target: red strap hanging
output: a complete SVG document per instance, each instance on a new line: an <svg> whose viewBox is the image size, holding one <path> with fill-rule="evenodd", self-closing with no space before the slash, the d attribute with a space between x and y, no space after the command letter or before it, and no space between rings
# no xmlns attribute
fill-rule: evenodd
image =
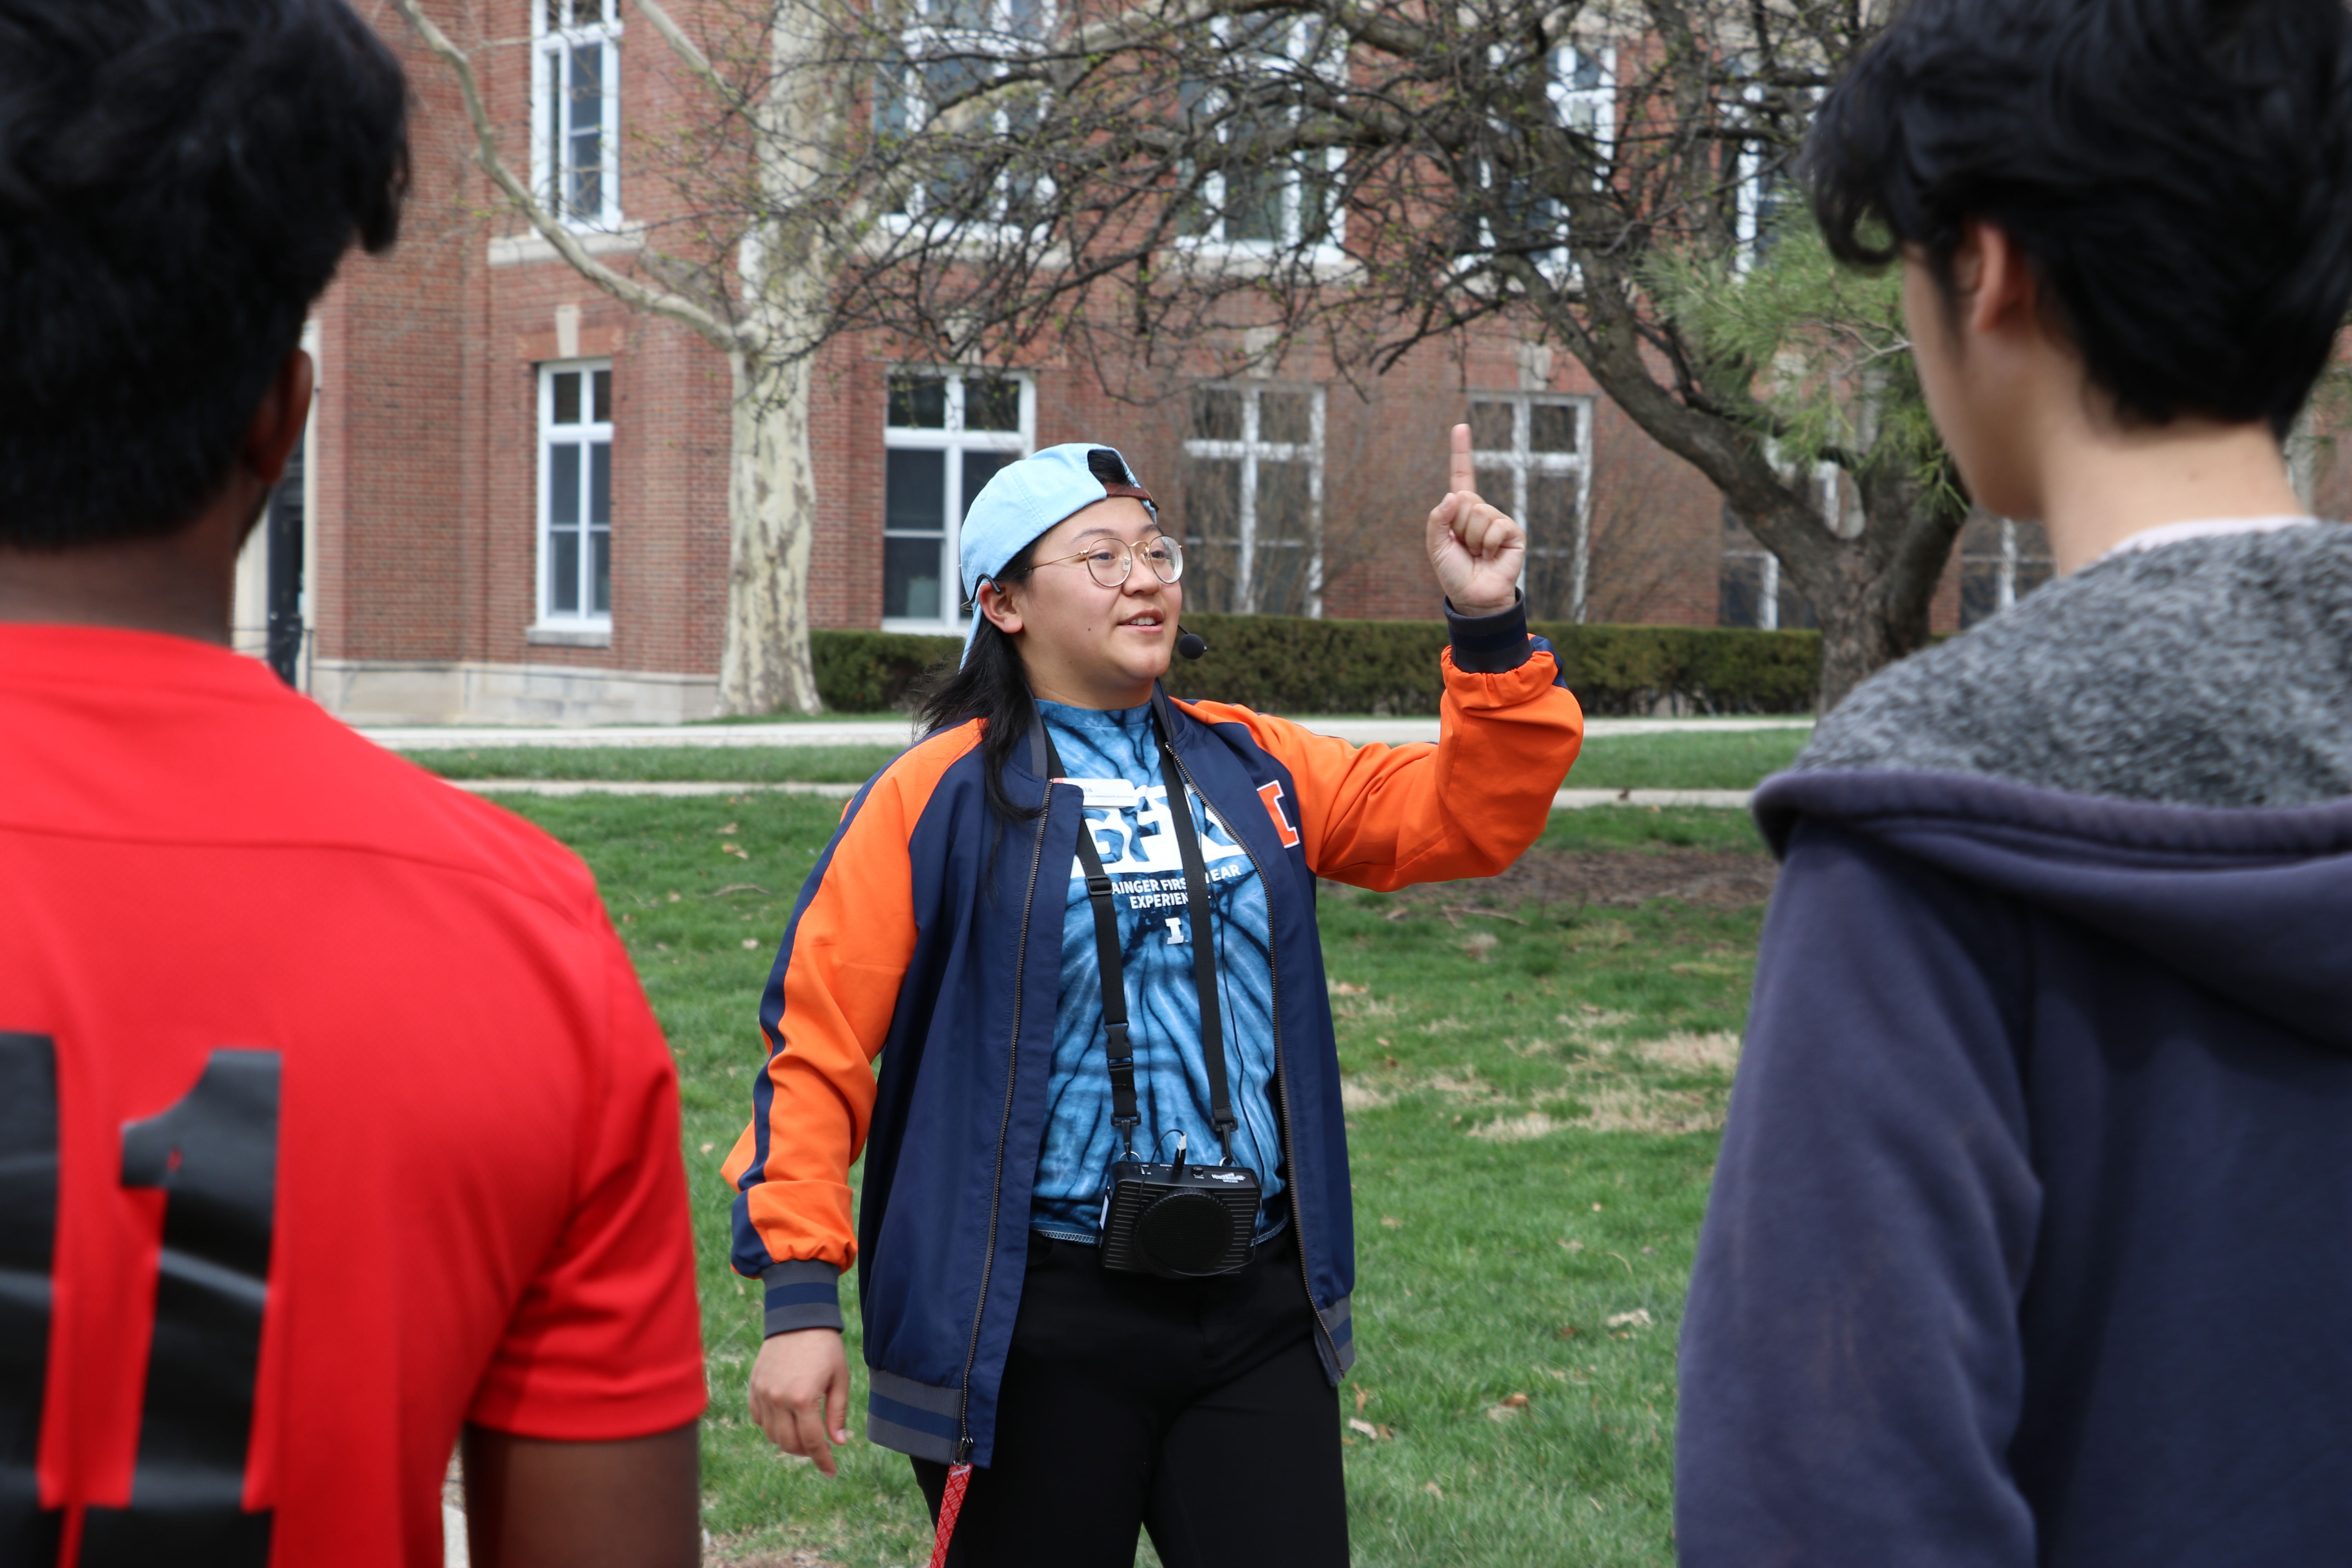
<svg viewBox="0 0 2352 1568"><path fill-rule="evenodd" d="M950 1466L939 1512L933 1552L930 1559L930 1568L945 1568L950 1542L965 1495L972 1468L968 1461Z"/></svg>

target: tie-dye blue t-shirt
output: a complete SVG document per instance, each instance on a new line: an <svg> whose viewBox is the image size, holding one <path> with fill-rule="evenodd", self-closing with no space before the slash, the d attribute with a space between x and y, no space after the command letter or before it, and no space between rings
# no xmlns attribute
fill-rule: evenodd
<svg viewBox="0 0 2352 1568"><path fill-rule="evenodd" d="M1215 1163L1221 1151L1211 1120L1184 877L1149 707L1106 711L1039 702L1065 777L1086 789L1087 826L1114 886L1141 1124L1135 1136L1138 1152L1161 1162L1172 1160L1181 1129L1193 1163ZM1096 1243L1107 1173L1122 1146L1112 1122L1094 915L1076 854L1068 873L1049 1110L1032 1207L1032 1227L1062 1239ZM1258 1173L1268 1205L1280 1190L1280 1143L1274 1104L1268 912L1265 889L1248 856L1199 797L1188 793L1210 886L1229 1097L1239 1125L1233 1135L1232 1158ZM1260 1238L1279 1227L1261 1208Z"/></svg>

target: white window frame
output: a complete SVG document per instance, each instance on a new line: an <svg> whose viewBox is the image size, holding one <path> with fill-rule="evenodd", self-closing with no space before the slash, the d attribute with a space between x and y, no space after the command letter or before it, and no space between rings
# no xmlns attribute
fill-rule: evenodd
<svg viewBox="0 0 2352 1568"><path fill-rule="evenodd" d="M961 48L980 58L1005 60L1042 50L1054 39L1058 7L1050 0L1039 0L1034 37L1024 37L1014 13L1016 0L986 0L987 19L978 27L932 19L949 9L953 0L917 0L898 37L904 65L900 99L909 136L922 131L929 107L923 77L923 62ZM906 191L901 209L881 215L884 224L905 228L923 220L927 216L927 193L919 185ZM991 197L993 209L987 227L1013 230L1005 221L1012 202L1002 174ZM991 112L991 128L999 138L1009 137L1014 129L1010 112L1001 106ZM1049 183L1041 193L1050 199Z"/></svg>
<svg viewBox="0 0 2352 1568"><path fill-rule="evenodd" d="M1543 393L1474 390L1468 395L1471 404L1506 404L1513 409L1512 446L1508 448L1475 448L1472 471L1505 468L1511 473L1511 489L1507 498L1482 494L1482 498L1523 521L1527 517L1531 478L1573 478L1576 484L1575 511L1569 551L1570 591L1570 619L1581 624L1586 618L1589 597L1591 541L1591 448L1595 404L1590 396ZM1573 453L1537 452L1531 449L1532 410L1538 405L1571 408L1576 412L1576 449ZM1531 535L1528 549L1529 562L1538 552ZM1527 581L1524 564L1520 583Z"/></svg>
<svg viewBox="0 0 2352 1568"><path fill-rule="evenodd" d="M1305 193L1312 151L1290 155L1289 172L1282 181L1279 233L1272 239L1226 237L1226 176L1212 172L1201 180L1200 200L1211 216L1196 231L1177 236L1178 245L1201 252L1238 257L1271 257L1300 247L1304 241ZM1291 17L1277 53L1267 51L1260 57L1277 70L1316 63L1316 27L1324 18L1308 11ZM1323 237L1304 247L1308 259L1318 264L1344 260L1346 221L1345 208L1334 200ZM1345 164L1345 151L1332 147L1319 154L1335 196ZM1230 48L1235 18L1218 15L1210 24L1218 47ZM1335 61L1344 52L1344 41L1334 28L1320 46L1324 62ZM1222 144L1230 141L1232 122L1220 121L1215 134ZM1202 102L1207 113L1220 113L1216 94L1212 90ZM1300 112L1295 106L1285 113L1295 124Z"/></svg>
<svg viewBox="0 0 2352 1568"><path fill-rule="evenodd" d="M1763 204L1765 164L1763 153L1751 142L1741 142L1735 166L1735 276L1747 277L1761 256L1760 245L1764 237ZM1752 85L1742 90L1743 106L1761 102L1762 88ZM1783 202L1802 199L1792 180ZM1816 89L1812 97L1817 104L1823 93ZM1743 107L1739 115L1744 121L1747 111Z"/></svg>
<svg viewBox="0 0 2352 1568"><path fill-rule="evenodd" d="M883 616L880 625L885 631L961 634L968 627L960 566L960 523L966 509L961 456L969 451L1002 452L1025 458L1034 451L1036 412L1036 384L1032 374L1010 370L967 371L963 369L911 363L888 366L886 373L885 474L889 449L944 452L942 488L940 614L936 618ZM1018 431L968 431L963 427L966 376L1012 380L1020 387L1020 413ZM943 379L947 383L944 428L889 426L887 384L903 376ZM887 539L929 536L892 531L884 510L884 573L887 572Z"/></svg>
<svg viewBox="0 0 2352 1568"><path fill-rule="evenodd" d="M1559 123L1570 129L1590 128L1599 147L1601 163L1605 169L1613 160L1618 95L1616 48L1606 44L1587 51L1571 43L1554 47L1547 61L1547 93ZM1535 255L1537 269L1556 288L1571 289L1580 286L1580 269L1575 265L1569 247L1564 244ZM1498 242L1490 219L1479 220L1480 256L1472 259L1471 265L1489 265ZM1573 86L1579 64L1590 58L1600 65L1599 82L1589 89ZM1491 186L1494 176L1491 167L1482 168L1481 179ZM1497 68L1503 63L1499 46L1493 51Z"/></svg>
<svg viewBox="0 0 2352 1568"><path fill-rule="evenodd" d="M610 455L614 423L593 420L593 374L614 370L610 358L543 362L538 367L538 428L535 576L536 627L550 630L609 632L613 623L611 609L593 609L593 535L598 531L587 516L591 467L586 449L602 444ZM558 444L583 448L580 470L580 543L576 610L558 610L552 605L553 521L552 454ZM563 374L582 374L582 422L559 427L554 422L555 377ZM612 495L607 496L607 518L603 527L610 551Z"/></svg>
<svg viewBox="0 0 2352 1568"><path fill-rule="evenodd" d="M565 226L583 231L618 231L623 226L620 195L620 44L625 29L618 14L618 0L533 0L531 11L531 162L533 192ZM574 171L567 153L557 153L559 107L567 89L572 49L583 45L599 45L604 49L599 144L600 209L592 215L574 212L562 188Z"/></svg>
<svg viewBox="0 0 2352 1568"><path fill-rule="evenodd" d="M1305 615L1311 619L1323 616L1324 450L1326 443L1326 392L1322 385L1250 380L1197 383L1197 390L1230 392L1242 396L1243 428L1238 441L1187 436L1182 447L1187 459L1238 461L1240 468L1234 532L1235 564L1231 613L1255 614L1256 509L1260 462L1304 464L1307 469L1309 514L1307 526ZM1262 398L1268 394L1307 396L1309 400L1309 441L1306 443L1267 441L1262 437Z"/></svg>

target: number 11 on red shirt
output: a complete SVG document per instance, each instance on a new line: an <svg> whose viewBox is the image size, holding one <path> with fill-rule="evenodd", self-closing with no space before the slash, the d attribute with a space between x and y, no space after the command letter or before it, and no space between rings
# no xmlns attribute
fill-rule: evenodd
<svg viewBox="0 0 2352 1568"><path fill-rule="evenodd" d="M242 1508L274 1223L280 1062L274 1050L215 1049L189 1095L156 1116L123 1124L121 1184L168 1194L139 1444L129 1507L86 1509L79 1562L82 1568L128 1568L168 1561L206 1562L226 1568L264 1568L269 1552L271 1514ZM58 1192L58 1097L54 1043L45 1037L0 1032L0 1563L55 1563L63 1514L40 1508L37 1466L48 1361Z"/></svg>

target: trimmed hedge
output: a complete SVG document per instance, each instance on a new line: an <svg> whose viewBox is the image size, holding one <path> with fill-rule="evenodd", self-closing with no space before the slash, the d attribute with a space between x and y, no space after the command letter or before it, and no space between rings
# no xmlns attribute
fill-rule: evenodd
<svg viewBox="0 0 2352 1568"><path fill-rule="evenodd" d="M1184 620L1211 647L1197 664L1179 660L1169 682L1178 695L1209 697L1271 712L1434 714L1441 696L1438 658L1447 640L1443 622L1308 619L1302 617L1199 615ZM1645 715L1661 711L1704 714L1809 712L1818 686L1822 646L1818 632L1536 622L1531 629L1550 640L1581 706L1590 713ZM814 631L811 643L819 689L828 707L845 712L902 708L910 685L925 669L961 654L953 637L862 631Z"/></svg>

